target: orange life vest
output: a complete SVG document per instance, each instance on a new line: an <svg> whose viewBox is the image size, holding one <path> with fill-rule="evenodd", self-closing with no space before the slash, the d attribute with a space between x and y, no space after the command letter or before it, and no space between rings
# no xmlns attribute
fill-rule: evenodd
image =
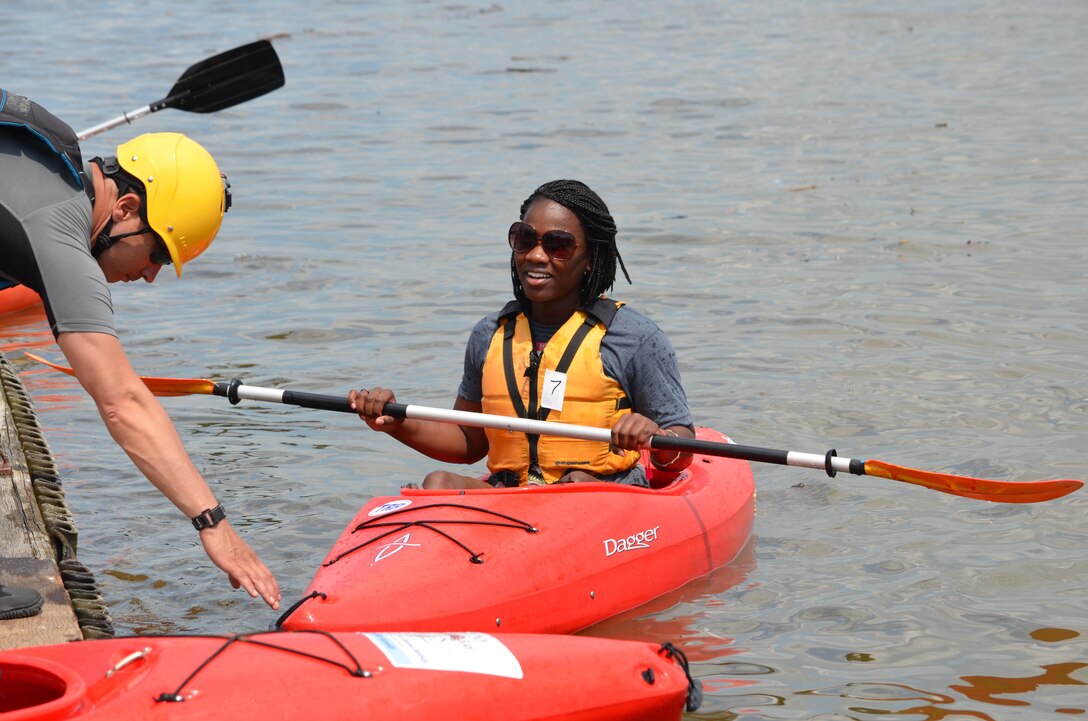
<svg viewBox="0 0 1088 721"><path fill-rule="evenodd" d="M507 305L499 316L498 327L489 347L482 372L482 409L484 413L609 428L622 416L631 413L631 403L618 381L605 375L600 353L601 342L621 302L601 299L587 309L578 309L549 340L542 353L534 353L529 323L516 301ZM607 443L495 429L485 429L489 444L488 467L492 473L507 471L517 474L519 483L554 483L570 470L581 470L598 475L613 474L632 468L641 457L638 451L626 451L622 456L611 452Z"/></svg>

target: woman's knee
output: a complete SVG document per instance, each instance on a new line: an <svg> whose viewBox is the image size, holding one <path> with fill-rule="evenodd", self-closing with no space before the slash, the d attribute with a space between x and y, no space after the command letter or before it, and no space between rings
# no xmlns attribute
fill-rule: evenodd
<svg viewBox="0 0 1088 721"><path fill-rule="evenodd" d="M428 489L448 489L461 487L459 483L459 476L446 471L432 471L425 476L423 483L423 488Z"/></svg>
<svg viewBox="0 0 1088 721"><path fill-rule="evenodd" d="M559 482L570 483L593 482L601 480L599 478L583 471L574 470L567 473Z"/></svg>

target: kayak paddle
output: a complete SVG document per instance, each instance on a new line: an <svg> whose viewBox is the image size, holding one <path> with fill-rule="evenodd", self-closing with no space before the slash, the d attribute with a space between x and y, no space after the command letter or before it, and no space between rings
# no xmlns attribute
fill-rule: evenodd
<svg viewBox="0 0 1088 721"><path fill-rule="evenodd" d="M832 478L839 472L878 477L912 484L948 494L991 502L1014 503L1035 503L1059 498L1083 487L1083 481L1070 479L1016 482L983 479L919 470L874 460L858 460L837 456L834 450L821 454L787 451L655 434L650 441L651 448L824 470ZM196 394L224 396L233 404L246 400L293 405L306 408L356 414L345 397L244 385L237 379L227 382L196 379L141 377L146 386L157 396L174 396ZM503 429L538 435L551 435L608 443L612 437L609 429L388 402L383 410L390 416L450 423L474 427ZM27 351L25 356L61 372L74 375L70 368L52 362Z"/></svg>
<svg viewBox="0 0 1088 721"><path fill-rule="evenodd" d="M166 108L172 108L195 113L209 113L228 108L272 91L285 84L282 66L272 44L267 40L260 40L215 55L193 65L186 70L164 98L81 132L77 137L81 141L115 127Z"/></svg>

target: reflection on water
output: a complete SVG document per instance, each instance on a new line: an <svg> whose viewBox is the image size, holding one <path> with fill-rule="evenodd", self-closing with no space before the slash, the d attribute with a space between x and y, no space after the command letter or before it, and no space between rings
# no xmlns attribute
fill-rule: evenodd
<svg viewBox="0 0 1088 721"><path fill-rule="evenodd" d="M755 567L755 539L752 539L731 563L687 584L644 605L596 624L580 633L594 637L625 638L650 642L669 640L682 649L690 662L694 664L713 660L744 651L735 647L735 639L719 635L713 628L713 616L723 610L722 596L732 588L742 584Z"/></svg>
<svg viewBox="0 0 1088 721"><path fill-rule="evenodd" d="M24 351L53 346L53 337L44 310L40 304L23 310L0 314L0 348L10 359L20 356Z"/></svg>
<svg viewBox="0 0 1088 721"><path fill-rule="evenodd" d="M715 670L721 673L702 678L709 701L696 717L732 721L782 718L769 708L794 705L788 696L813 697L818 707L828 699L843 699L844 707L833 701L839 712L831 715L811 715L806 718L846 718L859 720L880 718L963 719L978 719L982 721L1000 721L1007 717L1005 707L1032 707L1033 718L1051 718L1055 715L1076 716L1088 713L1083 700L1083 690L1069 689L1052 697L1066 699L1070 705L1041 706L1029 700L1007 697L1016 694L1033 694L1043 686L1076 687L1088 685L1088 674L1081 673L1088 665L1082 661L1044 665L1040 674L1021 676L972 675L960 677L963 684L952 683L947 686L951 693L885 681L851 682L814 689L793 691L789 695L753 694L747 687L759 681L748 677L782 673L772 667L762 667L735 663L715 664ZM1032 636L1071 639L1078 636L1077 632L1060 629L1040 629ZM847 654L847 660L856 663L877 663L879 659L866 653Z"/></svg>
<svg viewBox="0 0 1088 721"><path fill-rule="evenodd" d="M923 470L1014 480L1084 477L1088 470L1088 296L1085 292L1088 160L1088 55L1083 51L1088 5L1078 0L1025 4L1009 0L683 3L522 3L196 2L125 4L123 15L77 4L59 25L49 3L15 2L0 53L6 87L38 99L80 129L159 97L182 70L201 56L273 35L288 85L265 97L210 116L166 111L141 119L139 131L186 131L211 148L232 179L236 201L215 244L178 279L114 288L118 323L133 364L144 375L224 379L325 393L383 384L409 404L451 405L470 327L510 297L504 230L531 188L553 177L578 177L600 191L617 218L622 253L635 285L618 285L614 295L655 319L673 339L696 420L746 444L882 460ZM1029 721L1084 716L1087 492L1043 504L999 507L889 481L759 465L755 536L736 564L586 633L678 641L709 690L699 719L982 719ZM191 528L139 475L111 442L79 384L20 359L23 347L59 357L44 327L27 318L0 326L1 341L35 398L79 525L81 559L96 570L119 631L214 633L265 629L277 615L234 591L204 557ZM344 526L365 502L437 467L349 416L196 396L163 400L197 463L245 537L277 574L286 598L298 598ZM130 64L103 64L123 23ZM89 141L86 153L105 154L134 128Z"/></svg>
<svg viewBox="0 0 1088 721"><path fill-rule="evenodd" d="M985 721L999 721L1003 717L1000 710L983 711L970 709L970 701L993 706L1031 706L1030 701L1013 698L1000 698L1004 695L1032 693L1042 685L1065 686L1086 686L1088 682L1073 678L1072 673L1088 667L1084 662L1046 665L1041 674L1025 677L963 676L964 685L952 684L948 687L960 696L924 691L907 686L892 684L854 684L800 692L806 694L836 696L853 701L866 702L866 706L852 706L850 710L857 713L859 718L874 716L894 718L916 716L927 719L941 719L954 717L975 718ZM1082 696L1075 706L1046 709L1036 707L1036 713L1082 715L1087 711L1083 706ZM887 706L870 706L873 702L889 704Z"/></svg>

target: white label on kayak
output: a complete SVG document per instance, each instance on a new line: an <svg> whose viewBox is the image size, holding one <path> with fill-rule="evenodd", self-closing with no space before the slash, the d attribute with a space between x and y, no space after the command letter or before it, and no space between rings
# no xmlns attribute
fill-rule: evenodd
<svg viewBox="0 0 1088 721"><path fill-rule="evenodd" d="M466 633L367 633L363 634L384 653L392 665L399 668L475 673L517 679L523 678L523 671L516 657L499 639L484 633L470 632Z"/></svg>
<svg viewBox="0 0 1088 721"><path fill-rule="evenodd" d="M562 410L563 403L567 378L566 374L552 370L546 370L544 378L544 385L540 406L558 411Z"/></svg>
<svg viewBox="0 0 1088 721"><path fill-rule="evenodd" d="M657 540L660 527L659 525L631 535L625 538L616 539L610 538L604 540L606 558L615 554L638 549L648 549L653 541Z"/></svg>
<svg viewBox="0 0 1088 721"><path fill-rule="evenodd" d="M386 514L403 508L411 505L412 501L409 499L401 499L387 502L375 508L368 512L368 516L372 517Z"/></svg>

